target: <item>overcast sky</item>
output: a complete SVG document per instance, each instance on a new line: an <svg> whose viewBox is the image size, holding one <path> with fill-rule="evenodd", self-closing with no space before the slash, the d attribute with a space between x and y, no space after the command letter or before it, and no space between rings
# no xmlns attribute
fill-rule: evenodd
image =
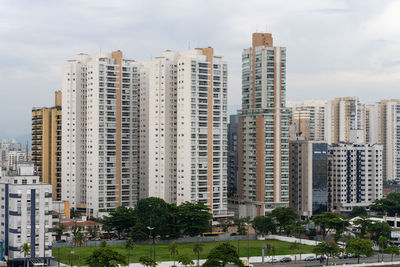
<svg viewBox="0 0 400 267"><path fill-rule="evenodd" d="M159 55L166 49L177 50L198 47L213 46L218 54L224 56L229 65L229 92L228 103L231 112L236 108L240 108L241 96L241 51L251 45L251 33L268 31L273 34L275 46L287 46L287 100L326 99L342 96L358 96L366 103L373 103L384 98L400 98L400 1L366 0L331 1L327 0L228 0L224 1L212 0L162 0L158 1L144 0L98 0L88 1L0 0L0 138L19 137L30 133L31 107L53 105L53 92L61 87L61 64L81 52L91 54L121 49L126 57L140 61Z"/></svg>

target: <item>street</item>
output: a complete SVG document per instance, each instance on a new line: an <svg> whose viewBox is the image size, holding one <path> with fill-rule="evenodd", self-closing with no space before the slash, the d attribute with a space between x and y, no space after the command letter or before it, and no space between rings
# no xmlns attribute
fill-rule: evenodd
<svg viewBox="0 0 400 267"><path fill-rule="evenodd" d="M254 267L269 266L291 266L296 267L296 266L300 267L305 266L321 266L320 262L318 261L307 261L309 262L303 261L291 261L293 262L285 263L273 263L275 264L267 263L253 263ZM330 258L328 263L331 265L352 264L356 264L357 262L357 258L344 259ZM378 258L376 254L372 257L366 258L360 258L360 263L364 263L365 262L367 263L378 262ZM391 255L384 255L384 261L386 262L390 262L391 260ZM394 256L392 261L400 261L400 256Z"/></svg>

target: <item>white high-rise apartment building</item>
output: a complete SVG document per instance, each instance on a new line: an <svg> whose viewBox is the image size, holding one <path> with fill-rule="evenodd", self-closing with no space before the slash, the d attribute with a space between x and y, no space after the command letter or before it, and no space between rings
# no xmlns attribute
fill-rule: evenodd
<svg viewBox="0 0 400 267"><path fill-rule="evenodd" d="M273 47L272 35L268 33L253 33L252 40L252 47L244 50L242 54L242 109L239 113L238 134L238 192L239 200L246 203L251 208L246 208L249 212L243 216L263 215L277 207L289 206L289 175L288 164L289 160L288 125L290 111L286 107L286 47Z"/></svg>
<svg viewBox="0 0 400 267"><path fill-rule="evenodd" d="M103 54L93 55L79 54L75 60L70 60L63 66L62 75L62 172L62 200L70 201L71 207L85 209L96 217L98 210L105 210L114 209L119 206L131 206L135 204L138 198L138 139L139 107L138 96L139 84L137 63L132 60L124 59L121 51L115 51L110 54Z"/></svg>
<svg viewBox="0 0 400 267"><path fill-rule="evenodd" d="M329 146L329 154L332 159L332 190L330 198L332 202L333 211L338 212L349 212L356 206L361 206L366 207L372 204L374 201L383 197L383 163L382 159L383 153L383 146L378 144L358 144L340 143Z"/></svg>
<svg viewBox="0 0 400 267"><path fill-rule="evenodd" d="M123 59L120 51L92 56L82 54L75 60L70 61L63 67L62 162L62 199L71 202L72 207L86 209L96 216L97 212L102 209L112 210L119 206L133 206L139 198L158 197L170 203L181 203L187 201L198 201L206 203L212 211L214 216L227 216L227 63L219 56L214 55L214 50L210 47L180 52L168 51L148 62L137 63L132 60Z"/></svg>
<svg viewBox="0 0 400 267"><path fill-rule="evenodd" d="M327 101L315 100L307 100L302 102L296 101L288 101L286 106L292 109L291 118L291 123L295 125L295 133L291 133L291 139L298 136L303 136L306 140L323 141L327 141L330 137L330 106Z"/></svg>
<svg viewBox="0 0 400 267"><path fill-rule="evenodd" d="M330 136L327 141L328 143L351 142L356 139L359 144L365 142L366 130L366 118L365 105L361 103L357 97L342 97L340 98L336 98L330 102Z"/></svg>
<svg viewBox="0 0 400 267"><path fill-rule="evenodd" d="M140 73L140 104L140 198L155 196L162 198L171 203L179 204L186 201L198 201L206 203L211 209L214 216L226 216L227 212L227 63L219 56L214 55L213 47L204 48L180 52L166 51L160 56L149 62L142 63Z"/></svg>
<svg viewBox="0 0 400 267"><path fill-rule="evenodd" d="M52 256L52 234L51 230L52 226L52 189L50 184L40 184L39 180L40 176L35 175L33 164L19 164L15 170L4 171L0 177L0 195L2 200L2 204L0 210L0 239L4 241L5 255L8 260L9 266L16 266L24 261L24 255L21 248L24 243L28 243L31 248L28 259L36 262L45 260L48 265Z"/></svg>
<svg viewBox="0 0 400 267"><path fill-rule="evenodd" d="M400 100L396 99L392 99L390 100L383 100L375 104L375 106L371 106L367 108L367 118L368 132L367 137L371 143L376 143L383 144L383 176L385 180L390 181L395 180L400 181Z"/></svg>

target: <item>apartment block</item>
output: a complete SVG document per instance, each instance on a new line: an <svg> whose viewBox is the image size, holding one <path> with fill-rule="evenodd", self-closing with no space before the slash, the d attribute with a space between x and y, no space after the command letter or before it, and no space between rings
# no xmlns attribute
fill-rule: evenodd
<svg viewBox="0 0 400 267"><path fill-rule="evenodd" d="M238 185L238 115L230 115L230 118L228 126L228 164L227 166L228 170L228 192L232 195L237 195Z"/></svg>
<svg viewBox="0 0 400 267"><path fill-rule="evenodd" d="M330 179L330 158L328 154L328 145L326 142L322 142L302 140L291 140L289 143L289 168L290 181L289 192L290 206L295 208L296 212L303 218L309 218L312 216L329 210L329 198L328 196L331 190L329 181Z"/></svg>
<svg viewBox="0 0 400 267"><path fill-rule="evenodd" d="M24 261L35 263L44 261L48 265L52 256L52 213L52 189L51 185L39 183L40 177L34 174L34 166L30 164L19 164L15 170L3 171L0 180L0 195L3 200L0 212L0 239L4 241L4 254L8 262L8 266L21 266ZM31 250L27 259L21 251L22 245L26 243L30 244Z"/></svg>
<svg viewBox="0 0 400 267"><path fill-rule="evenodd" d="M329 154L332 158L332 191L331 195L333 212L350 212L356 206L361 206L366 207L372 204L374 201L383 197L383 146L378 144L362 144L338 143L329 146Z"/></svg>
<svg viewBox="0 0 400 267"><path fill-rule="evenodd" d="M55 104L53 107L35 108L32 109L32 161L34 164L36 169L36 173L40 178L40 182L52 185L52 192L53 200L57 201L61 200L61 155L62 113L61 107L62 103L61 91L57 91L55 94Z"/></svg>
<svg viewBox="0 0 400 267"><path fill-rule="evenodd" d="M242 51L242 108L239 112L238 133L238 166L238 194L239 200L253 207L252 215L262 215L278 207L289 206L289 172L288 167L289 159L288 126L290 110L286 108L286 48L273 46L273 39L270 33L252 33L252 47Z"/></svg>
<svg viewBox="0 0 400 267"><path fill-rule="evenodd" d="M290 138L295 140L299 136L303 137L307 140L316 141L327 141L330 137L330 106L327 101L311 100L301 102L289 101L287 103L287 107L291 108L290 124L295 126L295 131L290 133Z"/></svg>
<svg viewBox="0 0 400 267"><path fill-rule="evenodd" d="M96 55L79 54L76 59L70 60L63 66L62 75L62 200L69 201L72 208L86 210L88 214L96 216L100 210L112 210L119 206L132 206L138 201L138 169L139 103L138 99L139 75L137 64L132 60L124 59L121 51L115 51L109 54L104 53Z"/></svg>
<svg viewBox="0 0 400 267"><path fill-rule="evenodd" d="M162 198L171 203L179 204L186 201L198 201L206 203L212 211L214 216L226 216L227 212L227 65L223 58L214 54L213 48L209 47L177 52L167 50L160 56L149 62L142 62L140 68L140 101L141 105L140 114L140 198L155 196Z"/></svg>
<svg viewBox="0 0 400 267"><path fill-rule="evenodd" d="M349 140L356 140L360 143L364 143L366 138L366 110L365 105L361 103L357 97L343 97L339 98L336 98L330 102L330 138L327 140L329 144L335 143L346 142L352 142Z"/></svg>

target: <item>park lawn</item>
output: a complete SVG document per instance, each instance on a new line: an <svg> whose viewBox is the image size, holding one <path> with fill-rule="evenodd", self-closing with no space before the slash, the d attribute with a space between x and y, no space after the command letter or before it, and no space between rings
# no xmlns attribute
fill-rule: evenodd
<svg viewBox="0 0 400 267"><path fill-rule="evenodd" d="M62 263L71 265L71 258L73 265L85 265L85 258L91 254L95 250L100 247L73 247L74 253L72 258L70 252L72 248L53 248L53 256L57 262L60 258ZM249 240L249 248L250 256L262 256L262 246L269 244L275 248L275 255L283 255L294 254L298 252L290 249L292 243L275 240ZM138 262L141 256L150 256L151 245L136 245L134 249L131 251L130 260L131 263ZM168 249L168 245L160 245L156 245L156 256L157 262L164 261L173 261ZM193 247L195 243L178 243L178 250L180 254L187 254L195 260L196 256L193 252ZM202 259L206 258L211 249L223 242L202 242L203 246L203 250L200 255L201 260ZM247 240L240 240L240 257L247 257L248 253L248 245ZM125 249L123 245L110 245L109 247L118 252L126 256L129 254ZM307 245L301 245L301 254L311 253L314 247ZM236 247L237 247L239 241L227 241Z"/></svg>

